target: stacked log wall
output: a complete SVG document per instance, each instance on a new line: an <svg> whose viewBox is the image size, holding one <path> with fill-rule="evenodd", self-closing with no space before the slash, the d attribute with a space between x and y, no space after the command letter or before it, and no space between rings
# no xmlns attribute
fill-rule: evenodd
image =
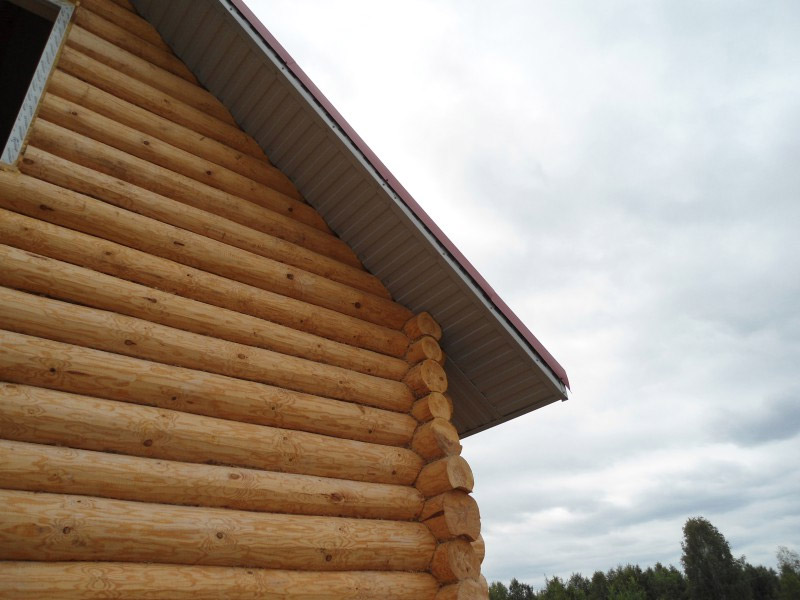
<svg viewBox="0 0 800 600"><path fill-rule="evenodd" d="M415 315L396 302L262 151L126 0L82 0L16 167L0 171L0 506L0 598L342 598L433 599L486 597L480 578L480 520L471 492L472 478L453 425L438 324L426 313Z"/></svg>

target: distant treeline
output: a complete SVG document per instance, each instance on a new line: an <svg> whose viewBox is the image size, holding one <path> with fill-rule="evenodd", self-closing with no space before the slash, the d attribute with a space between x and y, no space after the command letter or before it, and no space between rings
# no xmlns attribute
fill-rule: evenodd
<svg viewBox="0 0 800 600"><path fill-rule="evenodd" d="M800 554L782 546L777 551L778 571L762 566L752 566L743 556L737 559L733 557L727 540L712 524L702 517L689 518L683 527L682 558L683 572L672 566L666 567L660 564L644 569L637 565L620 566L606 572L596 571L590 579L576 572L567 581L557 577L546 580L546 588L536 591L531 586L512 579L507 588L502 582L492 582L489 593L490 600L800 600Z"/></svg>

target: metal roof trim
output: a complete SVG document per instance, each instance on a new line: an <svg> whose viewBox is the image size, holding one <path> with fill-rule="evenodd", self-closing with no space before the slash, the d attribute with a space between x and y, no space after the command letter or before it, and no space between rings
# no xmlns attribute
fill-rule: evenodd
<svg viewBox="0 0 800 600"><path fill-rule="evenodd" d="M253 13L243 0L219 0L224 3L233 6L261 39L275 54L337 127L373 170L396 198L404 204L413 219L428 232L430 238L447 253L448 262L480 292L485 300L505 322L506 328L520 340L525 349L534 353L534 361L539 357L553 377L561 384L557 387L569 388L569 380L566 371L553 356L508 306L490 285L394 176L319 89L285 49Z"/></svg>

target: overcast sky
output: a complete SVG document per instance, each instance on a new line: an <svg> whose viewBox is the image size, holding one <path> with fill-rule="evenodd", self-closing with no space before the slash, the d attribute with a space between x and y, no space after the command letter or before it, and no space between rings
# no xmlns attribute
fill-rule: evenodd
<svg viewBox="0 0 800 600"><path fill-rule="evenodd" d="M556 0L548 2L333 2L249 0L250 6L367 143L567 370L572 383L571 398L464 440L464 454L474 471L488 554L482 570L490 581L517 578L538 586L549 576L608 569L620 563L679 563L682 523L690 516L704 515L725 534L735 554L773 567L778 544L800 549L800 64L800 1Z"/></svg>

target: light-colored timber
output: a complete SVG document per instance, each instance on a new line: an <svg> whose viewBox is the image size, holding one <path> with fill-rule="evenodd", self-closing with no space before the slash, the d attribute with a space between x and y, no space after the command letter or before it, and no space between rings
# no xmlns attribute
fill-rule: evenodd
<svg viewBox="0 0 800 600"><path fill-rule="evenodd" d="M433 460L447 456L460 454L461 446L456 428L447 420L440 418L436 418L423 424L417 429L412 440L411 447L415 452L428 461Z"/></svg>
<svg viewBox="0 0 800 600"><path fill-rule="evenodd" d="M167 94L156 89L134 78L124 74L68 46L64 46L57 64L58 68L82 80L149 111L180 124L258 159L267 161L263 151L253 139L236 126L223 122L196 109Z"/></svg>
<svg viewBox="0 0 800 600"><path fill-rule="evenodd" d="M403 446L409 442L417 423L408 415L300 393L239 379L161 364L20 334L0 330L0 380L44 387L52 389L242 422L291 429L390 446Z"/></svg>
<svg viewBox="0 0 800 600"><path fill-rule="evenodd" d="M345 285L389 299L389 293L379 280L364 270L327 257L282 239L160 195L135 185L67 160L29 145L19 164L21 172L36 178L104 201L114 205L209 238L324 277Z"/></svg>
<svg viewBox="0 0 800 600"><path fill-rule="evenodd" d="M482 563L485 557L485 544L483 536L479 535L472 543L472 546L475 551L478 560Z"/></svg>
<svg viewBox="0 0 800 600"><path fill-rule="evenodd" d="M476 501L468 494L459 490L453 490L427 500L420 516L420 520L426 524L439 541L445 541L459 536L472 542L480 537L480 514Z"/></svg>
<svg viewBox="0 0 800 600"><path fill-rule="evenodd" d="M307 224L323 231L329 231L322 218L311 206L299 200L167 143L155 137L140 132L75 103L47 92L41 104L39 115L46 120L145 161L164 168L169 172L179 173L192 181L196 181L237 197L246 199L265 208ZM168 186L142 177L135 182L146 182L153 191L174 193L174 186ZM125 175L129 178L136 178L135 174Z"/></svg>
<svg viewBox="0 0 800 600"><path fill-rule="evenodd" d="M485 594L478 581L467 579L456 583L442 586L435 597L435 600L488 600L488 587Z"/></svg>
<svg viewBox="0 0 800 600"><path fill-rule="evenodd" d="M430 572L442 583L448 583L468 579L477 579L480 573L480 564L469 542L464 540L457 539L441 543L437 547L430 565Z"/></svg>
<svg viewBox="0 0 800 600"><path fill-rule="evenodd" d="M197 84L197 80L188 68L173 54L156 45L137 37L118 25L81 6L75 12L74 22L82 28L127 51L192 83Z"/></svg>
<svg viewBox="0 0 800 600"><path fill-rule="evenodd" d="M0 286L0 303L4 308L0 315L0 328L21 333L186 368L195 369L282 387L286 389L354 402L391 410L408 411L413 400L406 386L401 383L254 347L188 332L115 313L36 296Z"/></svg>
<svg viewBox="0 0 800 600"><path fill-rule="evenodd" d="M191 206L200 209L317 252L354 267L359 267L360 263L351 249L340 239L315 227L191 179L138 158L39 118L30 131L29 144L66 159Z"/></svg>
<svg viewBox="0 0 800 600"><path fill-rule="evenodd" d="M429 313L422 312L409 319L404 325L403 329L407 336L413 341L417 340L425 335L433 337L438 342L442 336L442 329Z"/></svg>
<svg viewBox="0 0 800 600"><path fill-rule="evenodd" d="M23 250L0 244L0 285L40 294L134 317L199 334L266 349L393 380L400 380L408 370L407 364L399 359L340 343L264 320L167 293Z"/></svg>
<svg viewBox="0 0 800 600"><path fill-rule="evenodd" d="M440 418L449 421L452 417L453 409L451 401L449 401L446 395L437 392L433 392L416 401L412 407L411 413L418 422L423 423L435 418Z"/></svg>
<svg viewBox="0 0 800 600"><path fill-rule="evenodd" d="M484 600L488 600L489 596L489 585L487 580L485 576L481 574L478 578L478 582L481 588L481 598Z"/></svg>
<svg viewBox="0 0 800 600"><path fill-rule="evenodd" d="M162 48L167 51L172 51L157 31L151 24L134 12L129 11L110 0L81 0L81 5L86 8L130 32L143 40Z"/></svg>
<svg viewBox="0 0 800 600"><path fill-rule="evenodd" d="M119 6L124 8L136 14L136 11L132 4L131 4L129 0L110 0Z"/></svg>
<svg viewBox="0 0 800 600"><path fill-rule="evenodd" d="M0 490L0 558L7 560L119 560L143 562L296 569L301 570L390 570L417 571L426 568L433 550L434 538L421 523L376 520L271 514L198 507L183 507L76 496Z"/></svg>
<svg viewBox="0 0 800 600"><path fill-rule="evenodd" d="M128 600L217 600L221 598L240 600L360 600L370 599L391 600L433 600L439 585L432 576L426 573L382 571L301 571L183 565L99 562L8 562L0 562L0 599L11 600ZM454 596L460 600L467 597Z"/></svg>
<svg viewBox="0 0 800 600"><path fill-rule="evenodd" d="M0 242L23 249L206 303L261 318L344 343L397 357L403 357L409 340L402 332L377 325L327 309L319 307L209 273L121 245L12 212L0 208Z"/></svg>
<svg viewBox="0 0 800 600"><path fill-rule="evenodd" d="M284 174L264 160L260 160L164 117L160 116L57 69L52 73L48 88L49 92L78 104L143 133L157 138L279 191L297 199L301 197L295 186Z"/></svg>
<svg viewBox="0 0 800 600"><path fill-rule="evenodd" d="M413 392L417 398L421 398L433 392L444 393L447 388L447 378L444 370L442 366L433 360L425 360L412 367L403 380Z"/></svg>
<svg viewBox="0 0 800 600"><path fill-rule="evenodd" d="M65 445L85 450L106 451L175 461L233 465L248 468L369 482L405 485L412 483L421 466L419 458L412 452L405 449L334 438L315 434L224 420L175 411L94 398L28 386L0 383L0 437L24 442Z"/></svg>
<svg viewBox="0 0 800 600"><path fill-rule="evenodd" d="M368 483L284 473L276 473L247 469L168 461L13 441L0 440L0 488L28 491L81 495L163 504L194 505L263 512L403 520L413 520L422 508L422 497L416 489L406 486Z"/></svg>
<svg viewBox="0 0 800 600"><path fill-rule="evenodd" d="M471 492L474 486L474 480L472 472L467 462L460 456L451 456L428 464L421 470L415 485L427 499L450 490L461 490L467 492Z"/></svg>
<svg viewBox="0 0 800 600"><path fill-rule="evenodd" d="M442 351L437 341L431 336L426 335L417 340L410 345L405 358L409 363L413 365L428 359L435 361L442 365Z"/></svg>
<svg viewBox="0 0 800 600"><path fill-rule="evenodd" d="M325 308L379 325L390 327L403 319L408 309L390 299L377 296L253 253L109 204L20 173L0 170L0 207L131 247L151 255L167 259L297 300ZM424 385L432 375L427 371L420 376ZM435 365L443 373L441 366L428 360Z"/></svg>
<svg viewBox="0 0 800 600"><path fill-rule="evenodd" d="M39 115L45 119L134 156L220 190L248 200L269 209L304 222L324 231L328 231L320 215L311 207L293 195L289 195L163 141L156 137L136 130L72 101L47 92L41 105Z"/></svg>

